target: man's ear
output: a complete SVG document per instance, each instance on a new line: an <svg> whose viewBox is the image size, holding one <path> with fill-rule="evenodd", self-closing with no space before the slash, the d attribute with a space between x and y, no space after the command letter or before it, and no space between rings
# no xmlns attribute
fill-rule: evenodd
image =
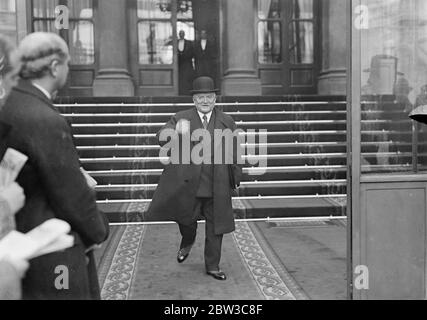
<svg viewBox="0 0 427 320"><path fill-rule="evenodd" d="M58 73L58 71L59 61L57 60L53 60L51 63L50 68L50 72L52 76L52 77L56 78Z"/></svg>

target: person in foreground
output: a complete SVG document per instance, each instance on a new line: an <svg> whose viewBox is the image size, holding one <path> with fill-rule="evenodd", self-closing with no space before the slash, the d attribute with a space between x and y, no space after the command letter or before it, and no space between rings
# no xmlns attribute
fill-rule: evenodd
<svg viewBox="0 0 427 320"><path fill-rule="evenodd" d="M221 154L218 158L223 159L218 163L215 159L215 154L220 152L229 154L236 151L236 142L234 138L231 142L233 150L226 150L224 140L219 141L214 138L215 132L220 131L236 132L236 125L233 119L215 107L216 99L216 90L212 79L208 77L198 77L193 84L193 98L195 107L191 109L177 113L170 120L158 133L159 143L164 149L169 143L180 140L180 142L171 144L179 149L179 153L183 158L177 163L171 163L167 165L163 173L147 214L147 220L157 221L172 220L178 223L182 239L177 256L178 263L183 263L188 257L196 238L198 216L204 216L206 223L206 232L204 256L207 274L218 280L226 280L226 275L219 267L221 254L223 235L235 231L235 225L231 197L233 192L240 184L242 169L237 163L236 152L231 163L224 160ZM197 135L197 131L207 134L211 139L204 137L197 141L208 147L202 151L211 150L211 155L203 155L203 163L197 163L194 158L195 140L191 144L192 148L186 149L183 145L186 137ZM171 131L176 132L176 136L168 141L164 139ZM186 157L192 161L182 161Z"/></svg>
<svg viewBox="0 0 427 320"><path fill-rule="evenodd" d="M54 218L63 220L70 224L75 241L73 248L32 259L22 285L24 299L99 299L100 295L96 269L93 260L93 253L90 249L106 240L109 232L108 222L105 216L97 210L94 192L88 185L80 169L79 158L74 144L70 126L52 104L52 97L65 85L69 70L68 64L70 59L69 50L64 40L54 33L31 33L21 41L18 50L22 63L20 75L22 79L12 92L0 114L0 118L11 127L11 132L8 136L7 147L12 148L26 155L29 159L18 177L17 182L23 187L26 197L25 207L16 214L17 231L26 233L48 220Z"/></svg>
<svg viewBox="0 0 427 320"><path fill-rule="evenodd" d="M16 85L19 78L19 73L20 67L19 58L15 49L8 39L0 35L0 111L12 89ZM12 261L8 260L0 260L0 300L16 300L20 299L22 295L21 288L21 280L28 268L28 261ZM14 181L10 186L0 188L0 240L6 235L7 231L4 221L8 221L10 216L14 216L24 205L25 201L25 197L23 189ZM11 128L0 119L0 161L6 150L6 141Z"/></svg>

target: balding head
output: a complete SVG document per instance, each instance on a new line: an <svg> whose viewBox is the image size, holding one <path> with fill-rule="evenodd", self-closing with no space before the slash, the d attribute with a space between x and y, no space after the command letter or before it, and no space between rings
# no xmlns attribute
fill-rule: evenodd
<svg viewBox="0 0 427 320"><path fill-rule="evenodd" d="M69 50L67 44L61 37L54 33L38 32L27 35L21 42L18 49L23 65L21 73L21 77L24 79L38 79L48 75L53 62L56 61L60 64L68 63L69 57Z"/></svg>

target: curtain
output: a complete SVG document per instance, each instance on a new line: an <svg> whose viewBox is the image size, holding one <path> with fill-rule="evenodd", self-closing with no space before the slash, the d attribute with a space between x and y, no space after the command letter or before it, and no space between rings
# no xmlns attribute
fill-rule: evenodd
<svg viewBox="0 0 427 320"><path fill-rule="evenodd" d="M258 0L258 4L259 18L264 19L268 18L269 16L270 9L272 0Z"/></svg>

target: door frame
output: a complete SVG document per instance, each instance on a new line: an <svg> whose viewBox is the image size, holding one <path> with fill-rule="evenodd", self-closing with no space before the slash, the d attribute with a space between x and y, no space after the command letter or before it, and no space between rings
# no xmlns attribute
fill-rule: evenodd
<svg viewBox="0 0 427 320"><path fill-rule="evenodd" d="M174 96L178 95L178 71L177 42L177 5L176 1L172 1L171 16L170 20L152 19L154 21L171 21L172 27L173 62L169 65L141 64L139 62L139 22L147 19L142 19L138 17L137 4L137 0L131 0L127 2L128 29L129 51L129 65L135 87L135 96ZM170 79L170 84L160 85L151 85L143 86L140 74L145 71L156 73L156 71L163 73L168 71L172 73Z"/></svg>
<svg viewBox="0 0 427 320"><path fill-rule="evenodd" d="M63 96L93 96L93 83L99 70L99 65L100 49L99 47L100 31L97 25L97 21L99 21L98 14L98 0L92 0L92 5L93 15L91 19L83 19L69 18L69 22L87 20L91 20L93 24L94 38L94 64L80 65L70 64L70 71L65 86L59 91L58 95ZM29 33L34 32L34 20L52 20L52 18L37 18L33 16L34 8L34 1L29 1L24 7L21 3L23 9L25 7L27 18L27 29ZM80 79L81 75L85 75L86 77L91 73L91 86L73 86L71 85L74 73L81 74L74 79ZM63 29L58 31L59 36L70 46L69 39L69 29ZM60 0L58 5L67 5L67 0Z"/></svg>
<svg viewBox="0 0 427 320"><path fill-rule="evenodd" d="M292 4L290 0L281 0L281 12L282 16L280 20L281 28L281 39L282 63L272 63L260 64L259 57L258 46L255 50L256 62L258 72L258 76L261 80L262 84L263 95L303 94L317 94L317 79L319 75L321 67L321 3L317 0L313 0L313 10L314 16L312 20L314 25L313 43L314 51L314 60L312 64L291 64L290 59L289 46L290 42L289 35L289 26L293 20L290 15L292 8ZM292 85L292 71L299 71L310 70L312 74L312 82L311 86L303 85ZM258 7L257 0L253 0L254 16L254 31L256 39L256 43L258 43L258 24L261 20L258 16ZM269 80L267 76L263 77L263 73L271 75ZM299 19L303 21L306 19Z"/></svg>

